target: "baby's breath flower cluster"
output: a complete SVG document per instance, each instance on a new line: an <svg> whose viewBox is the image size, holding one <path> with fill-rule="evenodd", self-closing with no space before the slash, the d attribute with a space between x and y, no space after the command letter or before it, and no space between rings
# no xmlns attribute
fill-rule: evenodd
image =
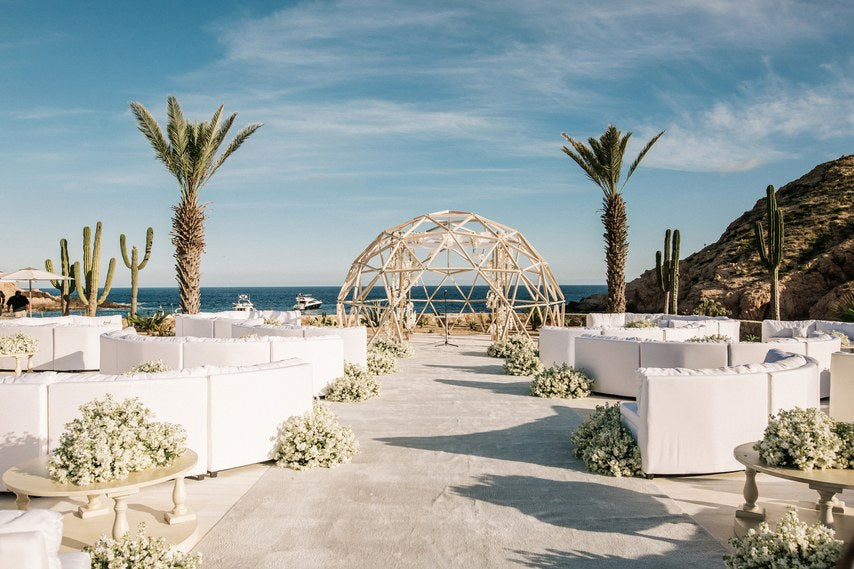
<svg viewBox="0 0 854 569"><path fill-rule="evenodd" d="M393 373L397 371L397 359L392 353L375 349L372 345L368 350L367 355L367 371L373 375L381 375Z"/></svg>
<svg viewBox="0 0 854 569"><path fill-rule="evenodd" d="M624 327L627 328L654 328L658 326L655 322L648 320L637 320L631 321L626 323Z"/></svg>
<svg viewBox="0 0 854 569"><path fill-rule="evenodd" d="M299 470L317 467L333 467L340 464L348 463L359 450L359 445L351 428L339 424L336 416L326 407L315 401L313 411L300 417L292 417L283 424L277 436L274 458L279 466Z"/></svg>
<svg viewBox="0 0 854 569"><path fill-rule="evenodd" d="M524 350L535 351L536 347L531 339L525 335L515 334L517 335L511 335L500 341L491 344L486 351L488 356L500 358L507 358L519 350Z"/></svg>
<svg viewBox="0 0 854 569"><path fill-rule="evenodd" d="M152 412L136 398L127 399L119 403L108 393L104 398L93 400L79 407L82 415L66 424L58 445L49 458L49 474L57 482L84 485L126 478L130 473L152 468L168 466L184 452L186 433L181 425L152 421Z"/></svg>
<svg viewBox="0 0 854 569"><path fill-rule="evenodd" d="M376 350L390 353L397 358L409 358L414 356L414 351L410 343L405 341L399 341L388 336L379 336L373 340L371 347Z"/></svg>
<svg viewBox="0 0 854 569"><path fill-rule="evenodd" d="M843 332L834 330L834 331L829 332L830 335L839 338L841 343L841 347L851 347L851 340L848 335Z"/></svg>
<svg viewBox="0 0 854 569"><path fill-rule="evenodd" d="M138 527L136 536L132 537L128 531L117 541L103 534L94 544L83 549L83 551L90 554L92 562L91 569L123 569L134 568L157 569L198 569L202 567L201 554L191 555L172 548L163 538L147 536L145 532L145 524L141 523Z"/></svg>
<svg viewBox="0 0 854 569"><path fill-rule="evenodd" d="M279 327L284 325L284 323L280 320L273 318L263 318L263 323L266 325L274 326Z"/></svg>
<svg viewBox="0 0 854 569"><path fill-rule="evenodd" d="M831 569L835 567L841 555L843 542L835 538L834 530L818 523L811 525L800 521L794 509L790 507L773 532L765 521L761 523L758 530L750 529L746 535L729 541L734 550L732 554L726 554L723 558L727 567L731 569L799 568L822 569Z"/></svg>
<svg viewBox="0 0 854 569"><path fill-rule="evenodd" d="M854 423L841 422L835 422L833 429L835 433L840 439L841 446L837 453L836 468L850 469L854 469Z"/></svg>
<svg viewBox="0 0 854 569"><path fill-rule="evenodd" d="M641 454L638 446L630 431L621 423L619 405L605 405L601 406L597 405L592 415L579 426L571 435L571 441L575 447L574 454L582 459L589 471L615 476L634 476L641 475Z"/></svg>
<svg viewBox="0 0 854 569"><path fill-rule="evenodd" d="M169 367L161 358L156 360L150 360L136 365L128 369L125 373L125 375L130 375L138 373L156 373L170 371Z"/></svg>
<svg viewBox="0 0 854 569"><path fill-rule="evenodd" d="M836 462L838 452L842 446L839 436L835 433L833 420L817 408L804 409L796 407L789 410L781 410L775 416L770 417L762 439L753 447L758 451L763 461L770 466L790 467L806 470L832 468Z"/></svg>
<svg viewBox="0 0 854 569"><path fill-rule="evenodd" d="M686 340L687 342L700 343L730 343L734 341L730 336L719 334L712 334L714 335L699 336L690 338Z"/></svg>
<svg viewBox="0 0 854 569"><path fill-rule="evenodd" d="M17 333L13 335L0 336L0 355L19 354L25 354L36 353L38 350L38 341L35 339L23 333Z"/></svg>
<svg viewBox="0 0 854 569"><path fill-rule="evenodd" d="M559 364L546 369L535 375L531 383L531 395L539 397L554 398L553 397L574 399L589 396L594 381L584 372L571 367L566 364Z"/></svg>
<svg viewBox="0 0 854 569"><path fill-rule="evenodd" d="M544 367L538 356L537 351L528 347L518 349L507 358L503 366L503 370L505 374L516 376L534 376L543 371Z"/></svg>
<svg viewBox="0 0 854 569"><path fill-rule="evenodd" d="M345 363L344 370L344 376L337 379L329 386L325 396L327 400L341 402L353 402L364 401L380 394L380 385L375 376L371 375L365 368L351 363Z"/></svg>

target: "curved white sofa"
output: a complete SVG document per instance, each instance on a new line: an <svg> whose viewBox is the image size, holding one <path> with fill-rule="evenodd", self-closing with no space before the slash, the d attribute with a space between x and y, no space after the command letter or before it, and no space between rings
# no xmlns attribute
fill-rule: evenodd
<svg viewBox="0 0 854 569"><path fill-rule="evenodd" d="M812 357L818 362L820 376L819 393L821 398L830 396L830 355L840 349L839 338L817 333L811 338L776 338L770 342L692 343L688 342L651 340L647 337L627 337L603 335L603 331L580 328L549 328L540 334L540 359L548 366L562 363L588 371L594 379L594 391L627 397L635 397L639 386L634 371L639 367L689 367L697 368L731 366L762 362L771 350L777 349ZM642 328L625 330L645 332L670 329ZM676 328L680 331L691 329Z"/></svg>
<svg viewBox="0 0 854 569"><path fill-rule="evenodd" d="M38 350L32 360L33 370L64 371L98 370L100 360L100 345L99 338L101 334L122 329L122 321L121 316L90 317L74 316L39 318L22 318L0 321L0 335L4 336L22 333L34 338L38 344ZM14 369L14 358L0 357L0 369L9 370Z"/></svg>
<svg viewBox="0 0 854 569"><path fill-rule="evenodd" d="M733 450L737 445L761 439L769 416L782 409L818 407L819 401L817 396L818 366L813 358L772 349L764 363L712 369L658 368L639 368L636 373L640 387L637 402L621 403L621 419L637 440L642 455L642 469L647 475L700 474L741 470L743 466L734 459Z"/></svg>
<svg viewBox="0 0 854 569"><path fill-rule="evenodd" d="M101 335L101 357L100 368L103 373L123 373L134 366L147 361L162 359L169 368L177 370L207 365L229 366L267 363L297 357L311 364L311 372L315 395L321 395L329 384L344 374L343 342L340 337L333 335L294 338L265 336L246 338L157 337L137 335L133 328Z"/></svg>
<svg viewBox="0 0 854 569"><path fill-rule="evenodd" d="M276 336L300 338L306 338L323 337L331 335L340 337L343 343L343 361L366 367L367 363L367 330L365 326L342 327L288 326L290 325L276 326L264 324L262 320L249 320L244 322L240 321L231 323L231 333L233 338L240 338L254 334L260 336Z"/></svg>
<svg viewBox="0 0 854 569"><path fill-rule="evenodd" d="M284 325L299 325L301 321L301 311L251 311L202 312L195 314L175 314L175 336L188 336L212 338L232 338L232 323L251 320L273 319L280 321Z"/></svg>
<svg viewBox="0 0 854 569"><path fill-rule="evenodd" d="M190 475L212 472L268 460L272 455L274 438L281 423L291 416L300 415L312 410L313 392L311 365L297 359L287 359L270 363L233 367L207 366L152 374L112 375L103 374L33 373L0 379L0 473L23 461L42 456L55 447L66 423L76 417L82 404L109 393L119 400L136 396L154 412L156 420L181 424L187 430L187 447L199 454L199 462Z"/></svg>

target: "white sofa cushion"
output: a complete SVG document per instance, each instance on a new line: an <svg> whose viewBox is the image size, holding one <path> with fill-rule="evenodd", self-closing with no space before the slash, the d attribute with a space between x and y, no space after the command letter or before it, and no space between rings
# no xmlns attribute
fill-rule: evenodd
<svg viewBox="0 0 854 569"><path fill-rule="evenodd" d="M593 391L627 397L636 397L638 390L638 379L635 373L640 364L640 350L638 341L602 336L585 335L575 337L575 361L576 367L585 370L594 380Z"/></svg>
<svg viewBox="0 0 854 569"><path fill-rule="evenodd" d="M338 336L327 335L308 338L269 337L272 361L296 358L311 364L311 373L314 395L321 395L325 393L329 384L338 378L343 376L344 371L343 340Z"/></svg>
<svg viewBox="0 0 854 569"><path fill-rule="evenodd" d="M209 382L210 414L208 448L208 470L213 472L272 459L275 438L280 425L291 416L301 415L312 410L313 392L310 364L291 359L263 365L233 369L224 369L219 373L211 372Z"/></svg>
<svg viewBox="0 0 854 569"><path fill-rule="evenodd" d="M41 544L42 550L38 552L47 563L41 566L46 566L52 569L63 569L58 556L58 551L61 543L63 530L62 517L59 512L43 509L33 509L28 511L6 510L0 510L0 541L8 534L18 534L14 539L21 539L20 533L37 532L41 535ZM29 566L29 562L27 565L6 565L22 569ZM2 564L8 563L9 561L4 554ZM33 546L37 546L38 540L28 542Z"/></svg>
<svg viewBox="0 0 854 569"><path fill-rule="evenodd" d="M0 386L0 449L0 474L15 465L47 454L48 428L48 394L46 384L26 383L22 380L27 376L37 377L45 374L25 374L18 377L19 383ZM5 490L5 486L0 479L0 490Z"/></svg>
<svg viewBox="0 0 854 569"><path fill-rule="evenodd" d="M54 324L40 324L30 323L22 325L16 321L0 323L0 336L10 336L21 333L33 338L37 343L38 348L32 360L33 370L52 370L54 349L53 342L53 332ZM0 369L13 370L15 366L14 358L8 357L0 357Z"/></svg>
<svg viewBox="0 0 854 569"><path fill-rule="evenodd" d="M367 365L367 330L365 326L342 327L323 327L307 326L303 329L305 338L310 338L320 336L332 335L340 337L343 342L343 358L345 362L349 362L364 367Z"/></svg>
<svg viewBox="0 0 854 569"><path fill-rule="evenodd" d="M715 368L728 366L727 344L723 343L657 342L642 342L640 346L640 367L669 368Z"/></svg>
<svg viewBox="0 0 854 569"><path fill-rule="evenodd" d="M605 336L623 338L635 338L651 340L664 340L664 329L657 327L636 328L616 327L606 327L601 330L601 334Z"/></svg>
<svg viewBox="0 0 854 569"><path fill-rule="evenodd" d="M270 361L270 343L263 338L253 339L223 339L185 338L183 345L183 367L196 367L204 365L220 365L224 366L247 365L266 363Z"/></svg>
<svg viewBox="0 0 854 569"><path fill-rule="evenodd" d="M815 320L815 330L821 332L828 334L835 331L837 332L841 332L847 335L850 340L854 341L854 322L841 322L821 320Z"/></svg>
<svg viewBox="0 0 854 569"><path fill-rule="evenodd" d="M762 342L768 342L771 338L782 337L792 337L796 334L797 336L804 337L816 329L816 320L789 321L777 320L763 320L762 325Z"/></svg>
<svg viewBox="0 0 854 569"><path fill-rule="evenodd" d="M589 313L586 317L586 327L591 328L621 327L625 326L626 320L626 313Z"/></svg>

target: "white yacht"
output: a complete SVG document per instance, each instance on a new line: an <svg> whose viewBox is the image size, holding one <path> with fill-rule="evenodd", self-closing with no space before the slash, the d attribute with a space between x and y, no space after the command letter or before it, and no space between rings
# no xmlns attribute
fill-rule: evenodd
<svg viewBox="0 0 854 569"><path fill-rule="evenodd" d="M240 311L251 311L255 309L254 305L251 300L248 294L239 294L237 301L233 305L233 310Z"/></svg>
<svg viewBox="0 0 854 569"><path fill-rule="evenodd" d="M322 303L323 302L311 296L299 293L296 298L296 303L293 307L293 310L299 310L301 311L317 309L321 307Z"/></svg>

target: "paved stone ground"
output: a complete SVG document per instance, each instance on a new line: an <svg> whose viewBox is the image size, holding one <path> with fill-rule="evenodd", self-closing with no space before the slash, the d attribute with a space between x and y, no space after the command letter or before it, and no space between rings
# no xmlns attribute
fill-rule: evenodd
<svg viewBox="0 0 854 569"><path fill-rule="evenodd" d="M352 425L361 443L361 452L350 465L301 472L271 468L195 548L205 555L206 566L221 568L328 567L366 568L511 567L655 567L721 567L724 547L689 517L652 482L644 479L618 479L589 474L572 455L568 436L582 419L565 401L529 397L527 379L502 375L500 360L485 357L486 339L470 337L451 338L459 347L435 346L442 338L423 335L415 338L416 358L402 361L400 373L384 377L381 397L358 404L329 404L343 422Z"/></svg>

